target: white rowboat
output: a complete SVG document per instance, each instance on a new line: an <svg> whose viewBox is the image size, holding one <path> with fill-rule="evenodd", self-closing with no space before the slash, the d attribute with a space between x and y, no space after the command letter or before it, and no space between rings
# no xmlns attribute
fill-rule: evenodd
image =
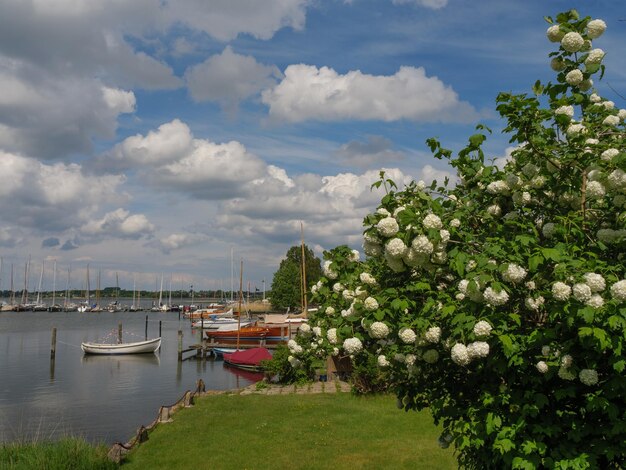
<svg viewBox="0 0 626 470"><path fill-rule="evenodd" d="M81 343L81 348L85 354L99 354L103 355L124 354L156 353L159 349L161 344L161 338L159 337L154 339L139 342L115 344L93 343L87 342Z"/></svg>

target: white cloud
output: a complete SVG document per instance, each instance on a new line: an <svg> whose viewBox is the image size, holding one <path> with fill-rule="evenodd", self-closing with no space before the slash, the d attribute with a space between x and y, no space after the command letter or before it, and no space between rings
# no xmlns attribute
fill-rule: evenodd
<svg viewBox="0 0 626 470"><path fill-rule="evenodd" d="M185 77L190 93L194 101L216 101L224 108L232 112L236 109L239 102L258 93L263 89L273 86L276 82L275 78L280 78L280 71L274 66L267 66L259 63L251 56L240 55L234 52L228 45L221 54L212 56L202 63L186 69Z"/></svg>
<svg viewBox="0 0 626 470"><path fill-rule="evenodd" d="M174 233L148 244L160 250L164 253L167 254L180 249L196 245L206 240L206 237L200 234L182 233Z"/></svg>
<svg viewBox="0 0 626 470"><path fill-rule="evenodd" d="M10 248L20 244L24 240L24 236L20 230L14 227L0 227L0 246L3 247ZM0 277L2 274L0 272Z"/></svg>
<svg viewBox="0 0 626 470"><path fill-rule="evenodd" d="M127 197L119 191L119 187L126 179L121 175L89 176L83 174L80 165L59 163L48 165L33 159L0 151L0 200L12 202L0 205L0 218L4 224L10 225L14 224L41 233L58 232L79 226L87 221L106 203L122 203Z"/></svg>
<svg viewBox="0 0 626 470"><path fill-rule="evenodd" d="M311 120L331 121L348 119L394 121L403 119L427 122L465 122L475 119L477 115L471 105L460 100L453 90L435 77L427 77L424 69L405 66L392 76L374 76L355 71L342 75L330 68L300 64L287 66L285 77L277 86L262 93L262 102L269 106L269 115L275 119L296 122Z"/></svg>
<svg viewBox="0 0 626 470"><path fill-rule="evenodd" d="M449 0L393 0L393 4L396 5L409 4L413 4L416 6L420 6L433 9L438 9L442 8L446 6Z"/></svg>
<svg viewBox="0 0 626 470"><path fill-rule="evenodd" d="M155 227L144 214L131 214L126 210L120 208L106 214L100 219L90 221L83 225L80 230L83 235L87 236L100 238L104 237L123 238L136 239L152 235L155 231Z"/></svg>
<svg viewBox="0 0 626 470"><path fill-rule="evenodd" d="M379 166L386 163L403 160L405 155L401 152L392 150L392 142L384 137L375 135L367 136L367 142L352 141L341 146L335 153L345 165L352 166L356 166L361 168L370 167L374 165Z"/></svg>
<svg viewBox="0 0 626 470"><path fill-rule="evenodd" d="M246 33L259 39L270 39L276 31L284 27L290 27L296 30L302 29L305 22L305 9L310 0L242 0L238 1L226 0L214 0L209 3L201 0L170 0L164 3L164 13L166 20L171 23L181 22L190 26L195 29L203 31L221 41L229 41L234 39L241 33Z"/></svg>

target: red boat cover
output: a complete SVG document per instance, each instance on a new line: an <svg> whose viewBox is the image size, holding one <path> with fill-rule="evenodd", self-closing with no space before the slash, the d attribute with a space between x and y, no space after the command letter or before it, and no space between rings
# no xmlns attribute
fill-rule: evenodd
<svg viewBox="0 0 626 470"><path fill-rule="evenodd" d="M245 350L239 351L229 354L223 354L224 359L232 363L237 364L241 364L258 366L262 360L267 360L272 359L272 356L268 349L264 348L252 348Z"/></svg>

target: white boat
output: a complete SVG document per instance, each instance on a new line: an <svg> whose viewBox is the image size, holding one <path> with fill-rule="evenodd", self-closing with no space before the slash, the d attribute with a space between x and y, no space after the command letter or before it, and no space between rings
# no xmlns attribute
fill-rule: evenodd
<svg viewBox="0 0 626 470"><path fill-rule="evenodd" d="M157 352L159 350L161 343L161 337L139 342L114 344L97 343L85 342L81 343L81 348L85 354L101 354L105 355L122 354L130 354L153 353Z"/></svg>
<svg viewBox="0 0 626 470"><path fill-rule="evenodd" d="M240 327L249 326L255 322L252 320L240 320L236 318L231 317L229 318L217 318L209 320L198 320L192 322L192 328L202 328L206 330L223 331L232 331L236 330Z"/></svg>

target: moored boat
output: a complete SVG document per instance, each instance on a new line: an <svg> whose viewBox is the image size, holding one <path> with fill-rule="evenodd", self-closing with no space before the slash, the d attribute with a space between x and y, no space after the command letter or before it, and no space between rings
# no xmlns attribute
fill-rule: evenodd
<svg viewBox="0 0 626 470"><path fill-rule="evenodd" d="M128 343L112 344L85 342L81 343L81 348L85 354L103 354L107 355L118 354L133 354L154 353L159 350L161 343L161 337L150 339L150 340Z"/></svg>
<svg viewBox="0 0 626 470"><path fill-rule="evenodd" d="M263 369L262 361L272 359L272 355L268 349L260 347L262 348L253 348L232 353L224 353L223 356L225 364L245 370L256 371L262 371Z"/></svg>

